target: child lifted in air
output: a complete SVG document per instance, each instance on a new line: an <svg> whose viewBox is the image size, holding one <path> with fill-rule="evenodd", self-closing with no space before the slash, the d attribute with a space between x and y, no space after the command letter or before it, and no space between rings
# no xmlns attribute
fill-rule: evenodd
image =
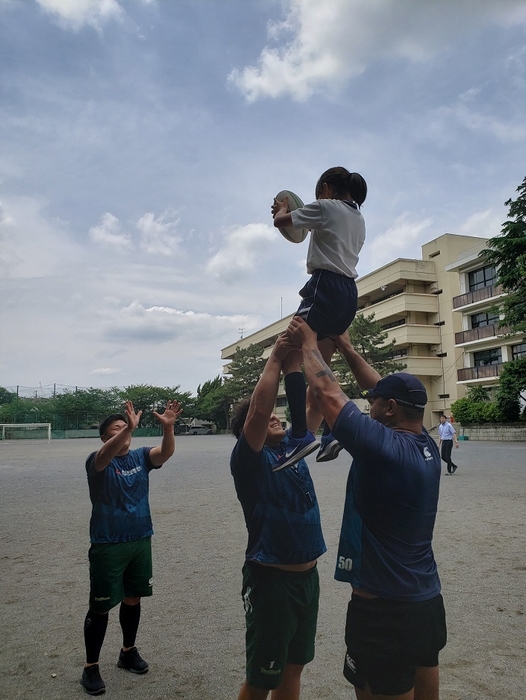
<svg viewBox="0 0 526 700"><path fill-rule="evenodd" d="M274 200L271 210L276 228L310 229L311 234L307 258L307 271L311 276L307 283L299 292L302 299L296 315L301 316L318 335L318 346L325 361L329 364L335 348L333 337L345 333L355 316L357 306L356 271L359 255L365 239L365 224L360 208L367 196L367 184L359 173L351 173L343 167L333 167L323 173L317 182L315 191L316 201L289 212L287 197L282 201ZM282 468L290 466L316 449L317 443L314 434L324 420L310 387L307 391L307 431L300 435L293 431L288 450L277 467ZM340 453L341 446L331 433L326 424L316 460L320 462L332 460Z"/></svg>

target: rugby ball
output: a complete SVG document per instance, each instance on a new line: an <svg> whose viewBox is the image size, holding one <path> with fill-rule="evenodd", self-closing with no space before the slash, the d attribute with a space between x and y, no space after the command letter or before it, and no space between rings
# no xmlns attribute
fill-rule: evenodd
<svg viewBox="0 0 526 700"><path fill-rule="evenodd" d="M296 229L291 227L278 228L284 238L293 243L300 243L304 241L308 234L308 229ZM275 199L281 202L288 197L288 213L298 208L300 208L304 205L302 201L297 195L292 192L287 190L283 190L276 195Z"/></svg>

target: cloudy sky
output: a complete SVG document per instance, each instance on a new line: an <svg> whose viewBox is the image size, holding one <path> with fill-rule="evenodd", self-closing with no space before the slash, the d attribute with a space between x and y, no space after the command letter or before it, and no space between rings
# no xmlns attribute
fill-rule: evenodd
<svg viewBox="0 0 526 700"><path fill-rule="evenodd" d="M271 226L270 207L274 193L286 187L311 202L317 177L330 166L341 165L360 172L370 185L364 209L368 232L358 269L361 276L397 257L419 257L421 244L446 232L489 237L498 233L507 213L504 203L526 176L526 5L524 0L149 0L0 0L0 385L120 386L135 383L178 385L189 391L221 372L221 348L295 310L306 275L304 265L307 244L291 245Z"/></svg>

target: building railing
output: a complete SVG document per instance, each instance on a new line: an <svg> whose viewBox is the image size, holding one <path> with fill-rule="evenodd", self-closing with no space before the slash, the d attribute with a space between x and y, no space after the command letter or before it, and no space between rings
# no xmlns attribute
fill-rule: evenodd
<svg viewBox="0 0 526 700"><path fill-rule="evenodd" d="M503 293L502 286L499 285L483 287L483 288L453 297L453 308L456 309L470 304L488 299Z"/></svg>
<svg viewBox="0 0 526 700"><path fill-rule="evenodd" d="M499 364L495 364L457 369L457 382L465 381L477 379L481 379L493 377L497 377L500 373L502 367L502 363Z"/></svg>
<svg viewBox="0 0 526 700"><path fill-rule="evenodd" d="M492 337L504 335L510 332L509 328L503 326L501 327L497 324L484 326L456 333L455 334L455 344L458 345L469 342L485 339Z"/></svg>

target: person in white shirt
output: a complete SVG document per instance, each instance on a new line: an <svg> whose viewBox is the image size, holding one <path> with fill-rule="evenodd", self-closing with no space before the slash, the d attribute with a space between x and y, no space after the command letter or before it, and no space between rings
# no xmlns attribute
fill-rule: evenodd
<svg viewBox="0 0 526 700"><path fill-rule="evenodd" d="M454 464L451 458L453 446L453 442L458 449L459 445L455 429L444 414L440 416L440 423L438 427L439 439L439 446L441 450L441 459L446 462L447 468L446 475L451 475L455 473L458 468L458 466Z"/></svg>
<svg viewBox="0 0 526 700"><path fill-rule="evenodd" d="M319 350L325 362L329 364L335 348L334 338L345 332L354 318L357 306L356 271L359 255L365 239L365 224L360 208L367 196L367 184L361 175L341 167L333 167L323 173L317 182L315 190L316 201L290 212L288 198L281 201L275 200L271 208L276 228L290 227L310 230L311 234L307 258L307 272L312 276L299 293L302 300L297 312L317 334ZM315 439L313 434L321 424L323 418L312 392L307 390L307 432L305 436L292 435L292 439L297 441L296 450L299 455L293 454L280 467L291 466L313 446ZM335 458L342 448L327 427L322 437L317 461L328 461ZM289 443L289 454L295 444Z"/></svg>

